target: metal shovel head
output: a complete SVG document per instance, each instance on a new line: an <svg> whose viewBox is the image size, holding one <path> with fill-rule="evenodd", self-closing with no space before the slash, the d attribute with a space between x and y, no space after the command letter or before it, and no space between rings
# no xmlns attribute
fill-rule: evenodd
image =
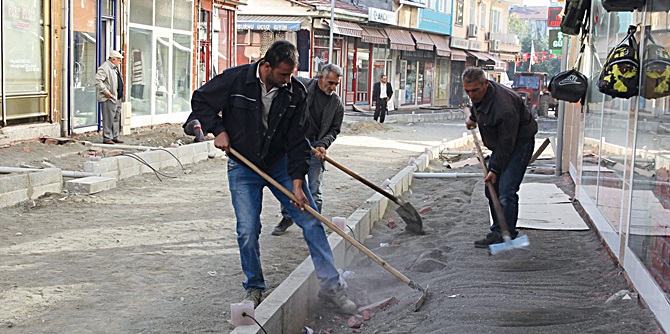
<svg viewBox="0 0 670 334"><path fill-rule="evenodd" d="M495 255L499 253L516 249L528 247L530 243L527 235L522 235L512 240L508 236L504 237L505 241L501 243L493 244L489 245L489 250L492 255Z"/></svg>
<svg viewBox="0 0 670 334"><path fill-rule="evenodd" d="M402 200L398 200L399 207L395 210L405 222L407 224L406 229L408 232L421 235L424 234L422 220L419 214L416 210L411 204L407 202L403 202Z"/></svg>

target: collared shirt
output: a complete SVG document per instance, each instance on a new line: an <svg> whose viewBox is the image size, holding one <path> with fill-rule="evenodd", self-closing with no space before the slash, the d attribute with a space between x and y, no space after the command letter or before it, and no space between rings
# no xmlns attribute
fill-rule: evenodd
<svg viewBox="0 0 670 334"><path fill-rule="evenodd" d="M387 98L387 84L382 82L380 82L380 93L379 98L382 99Z"/></svg>
<svg viewBox="0 0 670 334"><path fill-rule="evenodd" d="M268 130L268 121L270 109L274 98L279 88L275 86L268 92L266 86L260 78L259 73L260 64L256 71L256 76L259 81L261 89L261 96L263 107L262 124L263 122L264 131Z"/></svg>

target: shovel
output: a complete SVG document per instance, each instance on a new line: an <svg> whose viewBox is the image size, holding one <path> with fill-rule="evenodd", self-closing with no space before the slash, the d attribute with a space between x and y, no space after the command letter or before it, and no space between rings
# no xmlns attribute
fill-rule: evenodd
<svg viewBox="0 0 670 334"><path fill-rule="evenodd" d="M421 217L417 211L412 205L412 204L392 195L373 183L367 180L350 170L335 161L326 155L325 160L347 174L388 198L398 205L396 211L405 222L407 224L406 229L408 232L420 235L424 234L422 221ZM318 152L315 148L311 148L314 153Z"/></svg>
<svg viewBox="0 0 670 334"><path fill-rule="evenodd" d="M486 182L495 211L498 222L502 230L504 242L502 243L493 244L489 245L489 250L492 255L518 248L523 248L529 246L529 238L525 235L519 236L513 240L511 238L501 205L500 204L497 193L493 184L489 182ZM477 135L476 129L471 129L479 160L485 177L489 173L485 163Z"/></svg>
<svg viewBox="0 0 670 334"><path fill-rule="evenodd" d="M308 205L304 205L303 208L335 232L389 272L413 289L415 289L422 294L419 299L414 305L414 312L418 311L425 301L428 287L424 288L414 282L387 263L351 236L347 234ZM234 149L230 147L230 153L239 159L245 164L295 202L299 203L295 195L273 179L257 167Z"/></svg>

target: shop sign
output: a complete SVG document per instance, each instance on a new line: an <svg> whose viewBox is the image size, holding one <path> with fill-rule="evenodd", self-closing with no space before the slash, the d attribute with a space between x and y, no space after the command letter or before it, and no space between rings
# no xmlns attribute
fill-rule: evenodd
<svg viewBox="0 0 670 334"><path fill-rule="evenodd" d="M373 65L375 69L383 69L385 66L386 61L384 60L375 60Z"/></svg>
<svg viewBox="0 0 670 334"><path fill-rule="evenodd" d="M402 51L401 57L403 60L426 61L431 62L435 59L435 55L434 51L424 50L418 49L414 51Z"/></svg>
<svg viewBox="0 0 670 334"><path fill-rule="evenodd" d="M394 11L389 11L377 8L369 7L368 10L368 20L372 22L378 22L393 25L397 25L398 20L397 19L397 15Z"/></svg>
<svg viewBox="0 0 670 334"><path fill-rule="evenodd" d="M551 51L558 50L562 50L563 46L563 41L564 37L563 33L559 30L555 29L557 30L550 30L549 33L549 48Z"/></svg>
<svg viewBox="0 0 670 334"><path fill-rule="evenodd" d="M548 27L560 27L561 21L562 20L560 16L561 13L563 9L562 7L549 7L548 10Z"/></svg>
<svg viewBox="0 0 670 334"><path fill-rule="evenodd" d="M478 41L474 40L470 40L469 43L468 48L469 50L480 51L482 50L482 43Z"/></svg>
<svg viewBox="0 0 670 334"><path fill-rule="evenodd" d="M469 47L470 45L468 40L460 38L454 37L452 35L450 43L450 47L453 47L463 49L469 49Z"/></svg>
<svg viewBox="0 0 670 334"><path fill-rule="evenodd" d="M264 22L237 22L237 30L262 30L285 31L300 31L300 23L294 22Z"/></svg>

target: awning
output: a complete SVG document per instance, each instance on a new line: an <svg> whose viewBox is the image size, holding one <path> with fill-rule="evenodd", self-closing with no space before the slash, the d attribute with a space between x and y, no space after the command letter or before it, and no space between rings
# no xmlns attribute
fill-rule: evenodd
<svg viewBox="0 0 670 334"><path fill-rule="evenodd" d="M439 56L445 57L449 57L451 53L451 50L444 36L440 36L431 34L429 34L429 36L433 42L436 48L438 57Z"/></svg>
<svg viewBox="0 0 670 334"><path fill-rule="evenodd" d="M249 15L238 15L237 26L237 30L265 30L288 31L298 31L302 22L301 18L282 16Z"/></svg>
<svg viewBox="0 0 670 334"><path fill-rule="evenodd" d="M492 59L490 59L489 55L485 54L486 53L471 51L467 51L467 53L469 56L477 58L478 60L485 61L492 61Z"/></svg>
<svg viewBox="0 0 670 334"><path fill-rule="evenodd" d="M335 20L335 23L333 32L336 34L354 37L362 37L362 28L358 24L350 22ZM330 26L330 20L324 18L323 23Z"/></svg>
<svg viewBox="0 0 670 334"><path fill-rule="evenodd" d="M409 31L402 30L390 28L383 28L389 38L391 43L390 44L390 49L409 51L415 51L415 44Z"/></svg>
<svg viewBox="0 0 670 334"><path fill-rule="evenodd" d="M419 32L412 31L411 34L414 38L416 42L416 47L419 49L428 50L432 51L433 49L434 44L432 40L428 34Z"/></svg>
<svg viewBox="0 0 670 334"><path fill-rule="evenodd" d="M455 49L451 49L451 60L454 61L466 61L467 57L467 55L465 51L459 49L453 48Z"/></svg>
<svg viewBox="0 0 670 334"><path fill-rule="evenodd" d="M383 30L371 27L361 26L362 32L361 38L363 42L377 44L388 44L388 38L383 31Z"/></svg>

